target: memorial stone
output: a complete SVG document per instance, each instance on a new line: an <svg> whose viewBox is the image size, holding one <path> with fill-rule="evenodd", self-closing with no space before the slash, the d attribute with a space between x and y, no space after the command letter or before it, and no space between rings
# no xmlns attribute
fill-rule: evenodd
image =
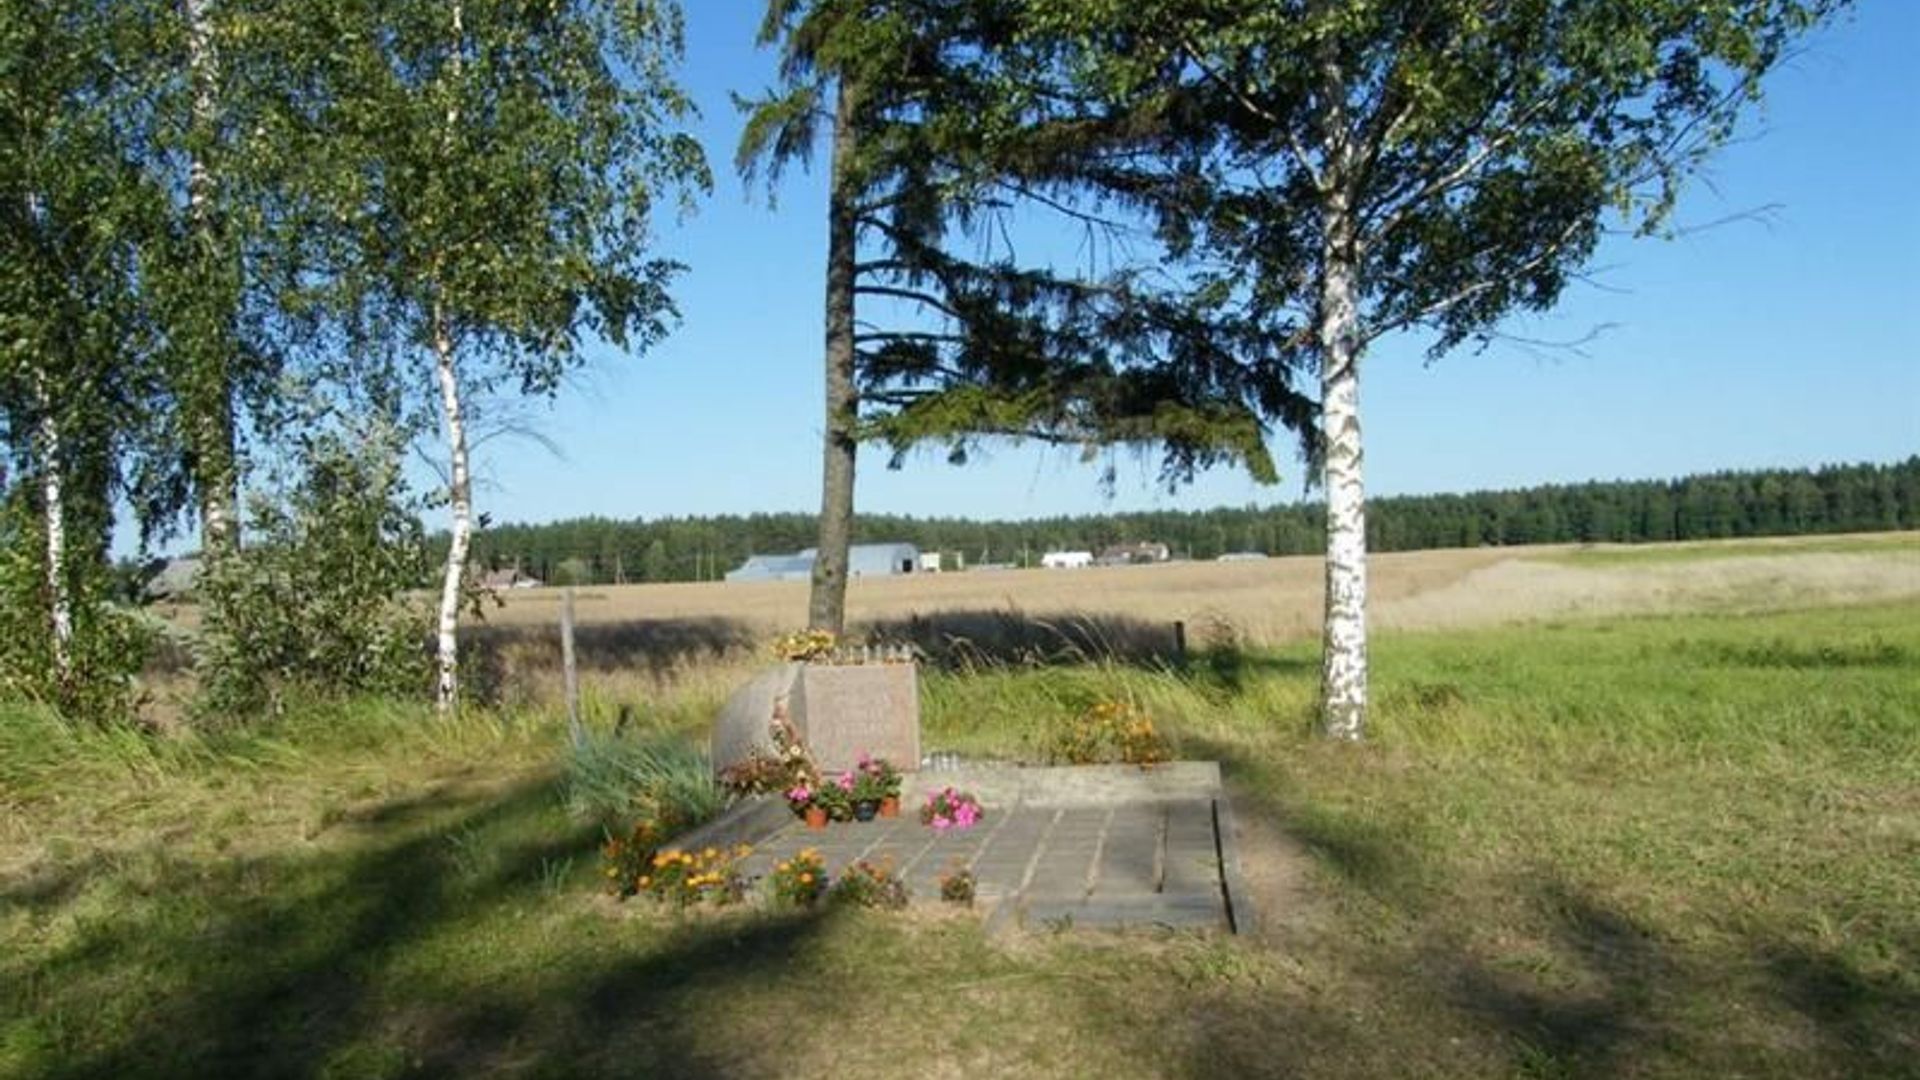
<svg viewBox="0 0 1920 1080"><path fill-rule="evenodd" d="M710 759L716 770L722 770L747 758L756 747L771 754L773 750L770 732L771 723L776 711L787 711L804 664L786 663L762 671L733 693L722 708L716 720L710 743Z"/></svg>
<svg viewBox="0 0 1920 1080"><path fill-rule="evenodd" d="M862 753L884 758L903 771L917 770L921 759L917 666L909 663L847 665L808 664L797 674L790 697L789 710L794 726L823 771L839 771L853 767Z"/></svg>

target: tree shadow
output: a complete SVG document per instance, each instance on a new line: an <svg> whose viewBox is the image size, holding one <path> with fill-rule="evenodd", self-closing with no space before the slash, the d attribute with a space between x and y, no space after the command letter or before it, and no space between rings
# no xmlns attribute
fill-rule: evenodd
<svg viewBox="0 0 1920 1080"><path fill-rule="evenodd" d="M1510 927L1481 926L1453 893L1435 888L1418 846L1402 836L1308 806L1281 791L1235 792L1236 815L1253 817L1297 843L1337 880L1357 887L1364 900L1343 899L1341 917L1308 933L1345 935L1309 945L1322 967L1309 994L1278 994L1242 985L1226 986L1191 1003L1195 1022L1220 1031L1276 1033L1272 1039L1205 1038L1181 1075L1199 1080L1222 1076L1377 1075L1495 1075L1574 1077L1659 1074L1920 1077L1920 994L1910 973L1869 971L1840 953L1751 935L1725 955L1674 939L1548 867L1517 867L1501 886L1522 902L1505 908ZM1812 1042L1795 1045L1793 1073L1778 1059L1768 1016L1787 1009L1806 1020ZM1749 1025L1722 1031L1695 1004L1740 994ZM1201 740L1230 776L1247 766L1244 751ZM1257 938L1248 948L1291 947L1302 941L1291 935L1277 942ZM1408 1047L1431 1046L1429 1059L1407 1058Z"/></svg>
<svg viewBox="0 0 1920 1080"><path fill-rule="evenodd" d="M1913 973L1871 973L1840 952L1776 941L1761 948L1762 963L1778 996L1812 1025L1823 1056L1845 1064L1851 1076L1920 1077L1920 978Z"/></svg>
<svg viewBox="0 0 1920 1080"><path fill-rule="evenodd" d="M460 960L502 921L535 929L545 904L578 905L580 877L566 869L598 846L599 830L565 820L550 780L446 799L431 826L406 828L423 810L410 798L392 814L368 813L401 834L393 842L228 860L166 858L125 902L96 908L88 926L51 951L0 960L0 983L34 989L23 1005L64 1019L65 1042L41 1061L45 1077L172 1075L298 1077L365 1072L464 1075L501 1068L567 1075L582 1061L612 1075L725 1075L724 1064L702 1059L688 1031L650 1022L686 983L755 979L815 930L810 918L692 926L640 954L569 952L566 963L529 975L462 987ZM9 892L7 902L58 905L96 874L109 876L108 889L124 889L124 866L84 862L62 876L62 887ZM633 1023L649 1024L643 1059L606 1062L609 1029ZM119 1023L97 1023L88 1007L102 992L126 995L112 1003ZM427 961L423 984L393 985L400 972ZM542 882L568 876L575 888L541 895ZM476 971L493 972L482 953Z"/></svg>
<svg viewBox="0 0 1920 1080"><path fill-rule="evenodd" d="M953 610L860 622L851 635L877 644L912 644L924 663L942 670L963 671L1003 667L1039 667L1111 663L1163 668L1185 665L1188 656L1183 634L1172 621L1151 621L1118 615L1071 612L1045 618L1005 608Z"/></svg>
<svg viewBox="0 0 1920 1080"><path fill-rule="evenodd" d="M587 623L575 626L576 663L586 673L641 673L660 680L699 664L726 660L751 653L760 638L753 627L742 620L717 617L686 617ZM481 624L461 630L462 680L478 702L495 703L504 700L510 689L535 676L557 674L562 663L558 626Z"/></svg>

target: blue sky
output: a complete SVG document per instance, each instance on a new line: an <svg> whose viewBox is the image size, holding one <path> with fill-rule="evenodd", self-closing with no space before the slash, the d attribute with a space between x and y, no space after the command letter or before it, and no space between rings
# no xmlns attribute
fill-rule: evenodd
<svg viewBox="0 0 1920 1080"><path fill-rule="evenodd" d="M1869 0L1772 79L1766 108L1691 190L1679 220L1699 224L1774 205L1766 223L1738 222L1668 240L1611 243L1595 259L1604 288L1575 287L1552 316L1513 324L1513 334L1562 341L1608 327L1578 352L1500 346L1478 354L1465 349L1427 367L1416 342L1385 340L1370 355L1362 383L1369 490L1377 494L1427 493L1598 479L1672 476L1705 470L1899 459L1920 450L1920 270L1920 86L1911 55L1920 41L1920 4ZM697 130L716 169L716 190L687 221L660 220L661 246L691 266L675 290L684 320L667 342L641 357L606 350L553 407L536 410L537 428L560 448L560 457L527 442L493 443L482 450L480 505L498 521L541 521L592 514L622 518L817 508L824 188L818 175L790 174L775 210L730 172L739 121L726 96L767 86L773 59L752 46L757 2L690 2L686 81L705 113ZM1217 470L1173 495L1156 485L1152 464L1122 460L1118 486L1109 495L1074 452L1007 445L956 469L935 451L893 472L880 448L863 455L856 502L861 511L994 517L1274 502L1300 496L1300 470L1282 434L1283 485L1263 488L1235 470Z"/></svg>

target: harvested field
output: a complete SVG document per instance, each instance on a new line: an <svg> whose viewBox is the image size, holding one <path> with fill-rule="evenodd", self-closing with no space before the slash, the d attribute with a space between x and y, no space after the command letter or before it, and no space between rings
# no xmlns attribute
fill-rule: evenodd
<svg viewBox="0 0 1920 1080"><path fill-rule="evenodd" d="M1692 610L1766 610L1826 603L1866 602L1920 595L1920 536L1909 533L1856 538L1815 537L1704 544L1447 550L1375 555L1371 561L1371 612L1380 627L1419 630L1573 617ZM1174 621L1183 621L1197 640L1228 632L1247 644L1280 644L1318 633L1322 591L1322 560L1305 555L1251 562L963 573L855 580L849 591L849 620L857 626L927 636L1004 634L1024 623L1045 631L1076 620L1092 625L1093 635L1121 643L1136 635L1165 636ZM719 653L804 623L808 589L805 582L599 586L582 589L576 601L582 626L621 624L676 648ZM500 629L553 624L558 615L558 589L513 590L487 621Z"/></svg>

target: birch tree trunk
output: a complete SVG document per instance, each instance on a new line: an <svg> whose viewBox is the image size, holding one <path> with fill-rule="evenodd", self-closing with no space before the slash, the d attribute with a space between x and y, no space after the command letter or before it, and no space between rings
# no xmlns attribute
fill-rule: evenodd
<svg viewBox="0 0 1920 1080"><path fill-rule="evenodd" d="M463 582L471 540L471 485L468 449L451 321L441 290L445 283L436 263L433 282L434 294L430 315L436 374L449 453L449 491L450 539L436 623L437 648L436 707L442 713L453 710L458 704L458 624ZM450 5L450 103L446 112L443 144L451 154L461 117L458 104L463 67L464 15L462 3L457 0Z"/></svg>
<svg viewBox="0 0 1920 1080"><path fill-rule="evenodd" d="M65 509L63 482L64 450L58 421L55 416L51 396L46 390L44 376L35 379L40 414L38 433L43 508L46 528L45 567L50 620L52 662L56 679L63 687L69 682L72 672L71 652L73 632L72 599L67 584Z"/></svg>
<svg viewBox="0 0 1920 1080"><path fill-rule="evenodd" d="M850 170L857 143L851 110L853 97L843 76L839 86L834 125L832 176L829 207L829 245L826 277L825 396L822 497L816 557L812 571L808 626L838 634L844 631L848 567L854 495L858 398L855 385L854 300L857 227Z"/></svg>
<svg viewBox="0 0 1920 1080"><path fill-rule="evenodd" d="M193 443L203 546L208 557L217 557L237 547L239 531L233 514L237 499L230 347L225 334L229 312L211 311L199 330L202 348L194 358L192 416L189 436ZM208 10L210 0L182 0L186 29L189 76L192 87L191 126L195 137L190 141L187 190L189 222L197 252L203 257L213 251L215 181L204 151L215 135L218 65Z"/></svg>
<svg viewBox="0 0 1920 1080"><path fill-rule="evenodd" d="M1324 193L1322 206L1323 250L1318 340L1322 351L1322 414L1327 523L1322 702L1324 734L1355 742L1364 736L1367 701L1368 665L1366 616L1367 560L1362 446L1358 394L1359 350L1355 301L1356 254L1349 194L1341 177Z"/></svg>
<svg viewBox="0 0 1920 1080"><path fill-rule="evenodd" d="M437 658L436 707L445 713L456 705L458 692L458 647L457 634L463 579L471 541L471 487L467 439L451 329L442 305L436 300L432 315L436 373L446 433L450 468L450 539L437 617Z"/></svg>

